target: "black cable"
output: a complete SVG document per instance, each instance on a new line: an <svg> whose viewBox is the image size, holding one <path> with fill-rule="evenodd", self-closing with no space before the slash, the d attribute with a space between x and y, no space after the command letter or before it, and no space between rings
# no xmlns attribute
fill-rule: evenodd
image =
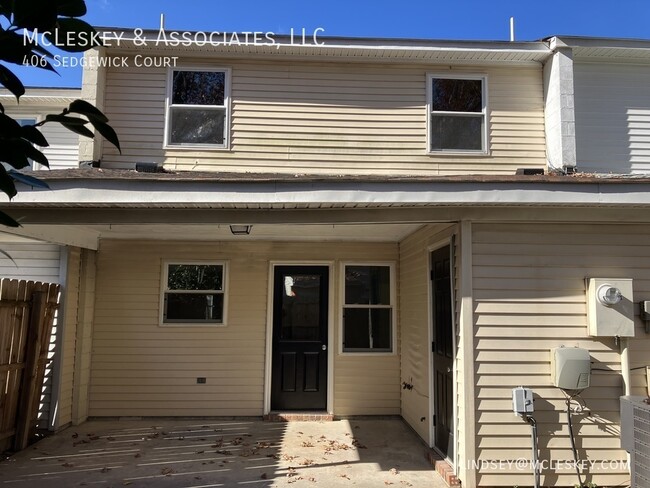
<svg viewBox="0 0 650 488"><path fill-rule="evenodd" d="M585 486L583 483L579 467L579 462L577 450L575 444L575 440L573 431L572 426L571 401L571 399L569 396L566 401L567 407L567 421L572 451L573 453L576 471L579 483L579 488L584 488Z"/></svg>

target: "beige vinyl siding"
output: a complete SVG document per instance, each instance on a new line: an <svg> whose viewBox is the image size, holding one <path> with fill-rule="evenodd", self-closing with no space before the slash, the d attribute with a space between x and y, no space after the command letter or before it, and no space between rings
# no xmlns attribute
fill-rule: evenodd
<svg viewBox="0 0 650 488"><path fill-rule="evenodd" d="M432 444L430 410L429 412L432 377L432 373L429 369L431 330L429 311L430 301L429 271L430 267L429 248L450 238L457 229L454 225L427 225L400 242L400 314L401 338L400 347L401 365L401 381L413 384L413 390L403 390L401 400L402 416L425 442Z"/></svg>
<svg viewBox="0 0 650 488"><path fill-rule="evenodd" d="M58 169L79 168L79 135L65 128L59 124L54 124L50 123L44 125L41 129L49 144L47 148L42 148L42 151L48 159L50 170ZM37 164L37 169L48 169Z"/></svg>
<svg viewBox="0 0 650 488"><path fill-rule="evenodd" d="M230 150L197 151L193 150L163 149L167 71L163 69L125 68L108 69L104 108L119 136L123 149L122 155L109 145L104 145L103 164L107 167L132 167L133 163L147 161L163 162L169 169L249 172L391 174L403 173L437 175L467 173L514 173L515 169L522 166L545 167L545 157L542 69L529 67L487 68L455 68L450 72L488 74L489 156L427 155L426 73L450 71L448 66L389 65L240 60L222 59L187 59L178 64L230 67L232 71L232 116Z"/></svg>
<svg viewBox="0 0 650 488"><path fill-rule="evenodd" d="M572 460L566 420L564 397L561 391L552 386L550 375L550 349L563 345L569 347L577 346L589 349L594 367L609 369L613 372L593 371L591 385L582 395L592 415L575 415L574 426L582 458L596 464L586 479L600 486L612 486L629 483L629 474L606 463L626 460L626 453L619 449L619 396L623 394L619 352L614 338L592 338L587 336L585 277L617 277L634 279L634 301L650 299L650 231L647 226L579 225L474 224L473 271L476 345L477 448L476 459L483 462L530 457L530 426L512 414L511 389L521 385L532 388L536 395L534 415L539 425L539 444L543 459ZM485 486L530 485L532 472L485 468L478 471L478 483ZM633 368L649 363L650 339L636 316L636 338L631 339L631 364ZM543 472L542 485L573 486L576 482L575 472L568 470ZM637 371L632 374L633 394L642 394L646 387L645 372Z"/></svg>
<svg viewBox="0 0 650 488"><path fill-rule="evenodd" d="M246 415L262 415L263 408L270 262L333 262L331 279L337 286L333 299L335 344L339 344L340 322L338 279L340 261L397 261L397 244L339 243L227 242L168 242L104 240L97 257L97 284L92 341L93 352L90 382L89 416ZM164 260L224 260L228 262L228 314L226 327L159 327L161 265ZM373 414L400 414L399 357L395 355L376 357L339 355L334 353L334 412L338 415ZM196 384L196 377L207 377L206 385Z"/></svg>
<svg viewBox="0 0 650 488"><path fill-rule="evenodd" d="M63 310L63 327L62 340L60 352L61 356L58 384L58 408L54 423L55 431L71 423L72 419L72 412L76 347L76 342L79 296L79 289L81 274L81 248L71 247L68 250L66 283L62 299L64 305Z"/></svg>
<svg viewBox="0 0 650 488"><path fill-rule="evenodd" d="M650 81L650 65L635 65L575 62L574 67L577 164L579 171L613 173L650 173Z"/></svg>
<svg viewBox="0 0 650 488"><path fill-rule="evenodd" d="M74 389L72 411L72 421L76 426L88 419L88 395L92 349L92 323L94 311L96 275L96 252L84 248L81 252L81 274L80 278L75 351Z"/></svg>

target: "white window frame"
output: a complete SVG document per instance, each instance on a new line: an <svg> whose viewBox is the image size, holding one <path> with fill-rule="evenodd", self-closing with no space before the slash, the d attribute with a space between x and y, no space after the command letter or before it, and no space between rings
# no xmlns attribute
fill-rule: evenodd
<svg viewBox="0 0 650 488"><path fill-rule="evenodd" d="M489 155L489 123L488 100L488 80L486 74L449 73L428 73L426 77L427 83L426 91L427 101L427 135L426 139L427 143L427 153L430 155L454 155L454 154L482 156ZM482 112L461 112L435 111L436 114L455 116L475 115L482 114L484 121L484 128L482 136L482 150L439 149L431 150L431 118L434 113L432 106L432 80L436 78L467 80L480 80L482 83Z"/></svg>
<svg viewBox="0 0 650 488"><path fill-rule="evenodd" d="M350 261L348 262L341 262L340 269L339 304L340 302L339 321L340 325L339 330L339 355L354 356L393 356L397 354L397 296L396 263L393 261L369 262L360 262ZM375 308L392 309L391 314L391 351L374 351L370 350L362 351L345 351L343 343L344 339L344 312L346 308L362 308L366 309ZM388 267L390 275L390 305L353 305L347 306L345 302L345 284L346 266Z"/></svg>
<svg viewBox="0 0 650 488"><path fill-rule="evenodd" d="M229 273L229 265L228 261L201 261L177 259L162 261L160 302L159 327L181 327L185 328L192 327L227 327L228 307ZM223 294L223 301L222 322L164 322L165 308L165 294L169 292L180 291L167 289L168 279L168 269L170 265L199 265L222 266L222 290L201 290L191 291L191 293L202 294L207 294L211 293L216 294L220 293Z"/></svg>
<svg viewBox="0 0 650 488"><path fill-rule="evenodd" d="M231 93L231 69L226 67L184 66L178 66L176 67L169 67L167 75L167 87L165 107L164 145L164 149L177 150L230 150ZM179 107L191 109L221 109L221 106L211 105L176 105L172 104L173 89L173 74L180 71L213 72L222 72L225 74L224 91L224 104L223 108L225 112L224 121L224 144L180 144L171 142L171 115L172 107Z"/></svg>

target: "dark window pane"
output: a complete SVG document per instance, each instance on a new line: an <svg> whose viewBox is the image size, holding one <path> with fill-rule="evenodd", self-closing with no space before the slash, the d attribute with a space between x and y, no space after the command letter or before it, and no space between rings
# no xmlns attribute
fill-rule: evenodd
<svg viewBox="0 0 650 488"><path fill-rule="evenodd" d="M483 127L483 116L464 116L442 115L432 115L431 120L431 150L483 150L482 140L484 128Z"/></svg>
<svg viewBox="0 0 650 488"><path fill-rule="evenodd" d="M441 78L434 78L432 81L432 111L439 111L482 112L482 80L476 80L451 79Z"/></svg>
<svg viewBox="0 0 650 488"><path fill-rule="evenodd" d="M223 323L223 294L198 294L176 293L167 293L165 296L165 317L164 322L202 322Z"/></svg>
<svg viewBox="0 0 650 488"><path fill-rule="evenodd" d="M225 111L217 109L213 110L189 109L172 108L171 113L171 133L170 142L173 144L206 144L223 145L224 141Z"/></svg>
<svg viewBox="0 0 650 488"><path fill-rule="evenodd" d="M185 71L175 71L173 74L173 83L172 104L211 105L224 105L225 95L225 72Z"/></svg>
<svg viewBox="0 0 650 488"><path fill-rule="evenodd" d="M168 272L167 289L172 290L222 290L223 280L223 267L219 265L193 265L171 264L168 267Z"/></svg>
<svg viewBox="0 0 650 488"><path fill-rule="evenodd" d="M390 268L387 266L347 266L345 269L345 304L355 304L390 305Z"/></svg>
<svg viewBox="0 0 650 488"><path fill-rule="evenodd" d="M280 336L282 340L316 341L320 339L320 313L321 275L285 275L284 280L284 292L282 296L282 320Z"/></svg>
<svg viewBox="0 0 650 488"><path fill-rule="evenodd" d="M351 351L364 349L370 351L392 351L391 326L391 318L392 312L391 308L381 309L347 308L344 311L344 351Z"/></svg>

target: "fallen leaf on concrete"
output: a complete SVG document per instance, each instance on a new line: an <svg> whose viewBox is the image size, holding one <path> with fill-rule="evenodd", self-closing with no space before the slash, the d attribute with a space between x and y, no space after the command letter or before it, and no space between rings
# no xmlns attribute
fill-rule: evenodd
<svg viewBox="0 0 650 488"><path fill-rule="evenodd" d="M285 454L282 457L283 460L288 461L292 461L298 457L299 456L293 456Z"/></svg>
<svg viewBox="0 0 650 488"><path fill-rule="evenodd" d="M299 463L300 465L305 466L310 466L315 464L315 462L313 460L309 459L305 459Z"/></svg>
<svg viewBox="0 0 650 488"><path fill-rule="evenodd" d="M353 446L359 449L366 449L367 447L359 442L356 438L352 443Z"/></svg>
<svg viewBox="0 0 650 488"><path fill-rule="evenodd" d="M72 438L74 439L78 438L79 434L78 436L78 432L77 434L76 432L72 434Z"/></svg>
<svg viewBox="0 0 650 488"><path fill-rule="evenodd" d="M72 467L73 467L75 466L71 463L65 462L67 463L62 464L62 466L67 468Z"/></svg>
<svg viewBox="0 0 650 488"><path fill-rule="evenodd" d="M399 471L395 468L391 468L389 471L390 473L394 475L398 475L399 473Z"/></svg>
<svg viewBox="0 0 650 488"><path fill-rule="evenodd" d="M289 477L293 477L297 476L297 472L295 468L289 466L288 471L286 476Z"/></svg>
<svg viewBox="0 0 650 488"><path fill-rule="evenodd" d="M405 486L411 487L414 486L410 483L406 481L401 481L400 483Z"/></svg>
<svg viewBox="0 0 650 488"><path fill-rule="evenodd" d="M139 453L137 453L133 456L136 458L140 458L141 456L141 454Z"/></svg>
<svg viewBox="0 0 650 488"><path fill-rule="evenodd" d="M174 470L171 468L164 468L161 470L161 474L167 476L172 476L170 475L174 473Z"/></svg>
<svg viewBox="0 0 650 488"><path fill-rule="evenodd" d="M313 483L317 482L316 478L312 477L308 478L308 482L309 481Z"/></svg>
<svg viewBox="0 0 650 488"><path fill-rule="evenodd" d="M133 483L129 481L124 481L123 484L123 485L127 486L125 485L129 485Z"/></svg>
<svg viewBox="0 0 650 488"><path fill-rule="evenodd" d="M268 477L267 473L263 473L260 477L260 479L264 479L264 480L268 479Z"/></svg>
<svg viewBox="0 0 650 488"><path fill-rule="evenodd" d="M350 480L349 476L346 474L339 474L339 477L344 478Z"/></svg>
<svg viewBox="0 0 650 488"><path fill-rule="evenodd" d="M314 446L311 442L305 441L303 442L302 443L302 447L314 447Z"/></svg>
<svg viewBox="0 0 650 488"><path fill-rule="evenodd" d="M384 484L387 485L391 485L395 484L393 482L385 481L384 480Z"/></svg>
<svg viewBox="0 0 650 488"><path fill-rule="evenodd" d="M217 450L216 452L217 454L228 455L232 455L232 452L227 450Z"/></svg>
<svg viewBox="0 0 650 488"><path fill-rule="evenodd" d="M202 454L206 451L197 451L196 454Z"/></svg>
<svg viewBox="0 0 650 488"><path fill-rule="evenodd" d="M95 435L89 435L89 440L94 441L99 440L100 438L99 436Z"/></svg>

